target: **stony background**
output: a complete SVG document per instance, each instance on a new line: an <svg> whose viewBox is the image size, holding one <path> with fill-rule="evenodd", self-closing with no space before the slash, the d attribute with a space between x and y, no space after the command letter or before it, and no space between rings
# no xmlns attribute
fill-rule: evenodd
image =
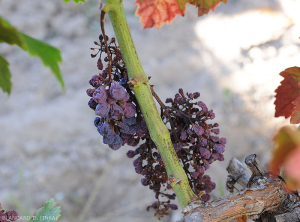
<svg viewBox="0 0 300 222"><path fill-rule="evenodd" d="M97 74L96 59L90 59L90 48L99 35L99 3L95 0L87 0L86 4L76 5L72 2L65 4L62 0L42 1L21 0L1 0L0 5L0 14L16 27L27 34L45 41L61 50L63 61L60 66L67 90L63 92L48 68L45 68L37 58L29 58L27 54L15 46L0 44L0 52L9 62L12 75L13 89L10 97L0 91L0 198L2 206L7 210L17 209L20 215L33 214L47 199L54 197L63 210L61 221L80 221L80 215L84 215L84 221L111 221L116 222L157 221L152 212L145 212L145 208L155 200L151 191L140 184L141 176L135 173L131 160L126 157L128 147L124 147L116 153L103 144L93 124L94 115L87 105L89 99L85 94L90 76ZM164 25L160 30L154 29L143 30L138 18L134 16L135 7L132 0L124 0L125 9L134 40L142 63L147 74L152 77L151 82L162 99L173 96L180 87L189 92L201 91L201 100L217 113L215 121L220 124L221 136L228 139L224 162L214 163L208 172L219 186L213 193L213 198L219 198L226 175L225 167L233 155L242 161L249 154L256 153L264 164L269 160L272 145L271 138L281 125L288 124L288 120L274 118L274 91L282 80L278 73L288 67L298 65L300 57L299 22L295 9L299 8L299 1L288 0L248 1L229 0L227 4L223 4L213 13L197 19L195 7L188 5L186 16L177 18L171 26ZM180 210L163 219L164 222L174 221L180 217ZM89 207L86 215L82 213L91 194L96 201ZM105 30L110 37L114 34L108 18Z"/></svg>

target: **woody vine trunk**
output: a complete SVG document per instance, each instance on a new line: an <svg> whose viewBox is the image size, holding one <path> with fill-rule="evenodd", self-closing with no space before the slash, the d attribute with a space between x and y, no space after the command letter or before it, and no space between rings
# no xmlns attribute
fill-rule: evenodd
<svg viewBox="0 0 300 222"><path fill-rule="evenodd" d="M169 131L161 119L151 92L151 90L148 78L142 66L135 48L127 21L125 15L123 7L122 0L105 0L105 5L102 11L108 14L111 20L126 66L129 78L133 86L133 90L137 99L149 131L151 138L157 147L162 158L168 175L168 180L174 191L182 208L186 207L193 199L197 198L189 185L188 179L180 163L172 144Z"/></svg>

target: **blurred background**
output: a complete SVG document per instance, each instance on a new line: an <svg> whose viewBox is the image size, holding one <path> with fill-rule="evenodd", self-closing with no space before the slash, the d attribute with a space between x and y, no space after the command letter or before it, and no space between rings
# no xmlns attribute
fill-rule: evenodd
<svg viewBox="0 0 300 222"><path fill-rule="evenodd" d="M0 51L10 64L10 69L12 74L13 88L10 97L0 91L0 200L3 208L7 210L15 210L21 215L31 215L49 199L53 197L62 208L61 222L74 221L82 221L133 222L138 221L153 222L158 220L153 216L154 212L146 212L145 208L155 200L153 192L140 184L141 176L136 174L132 164L132 159L128 159L125 154L131 148L123 147L115 152L102 143L102 139L93 124L94 113L87 105L89 98L85 93L90 77L98 73L96 65L97 60L90 57L90 49L100 33L98 0L87 0L85 4L65 3L61 0L41 0L37 1L25 0L1 0L0 5L0 14L21 31L33 37L44 41L60 49L63 61L60 66L67 89L64 93L48 68L44 67L38 58L30 58L27 53L15 46L0 44ZM219 123L221 132L219 136L227 138L225 161L213 163L207 172L218 187L212 192L212 200L228 193L225 189L226 167L229 160L234 156L242 162L247 155L256 153L263 164L268 164L272 146L272 136L283 125L289 124L289 120L282 118L274 118L274 91L279 85L282 78L278 74L286 68L299 65L300 57L300 17L296 15L300 7L300 0L261 0L244 1L230 0L205 16L198 18L195 6L187 5L186 17L178 17L170 26L164 25L159 31L155 28L143 30L135 11L134 0L124 0L124 7L135 44L146 73L152 77L151 82L162 99L173 97L180 87L186 92L201 92L200 100L216 113L215 122ZM168 222L175 221L181 217L181 210L172 212L160 221ZM106 32L109 37L114 36L111 24L107 16Z"/></svg>

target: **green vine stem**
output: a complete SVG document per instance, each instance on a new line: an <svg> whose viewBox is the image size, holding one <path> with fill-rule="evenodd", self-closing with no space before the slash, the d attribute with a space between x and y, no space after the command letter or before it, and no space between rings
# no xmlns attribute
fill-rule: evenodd
<svg viewBox="0 0 300 222"><path fill-rule="evenodd" d="M106 3L102 11L109 14L123 57L125 62L130 80L133 85L133 90L137 99L149 130L150 135L157 147L163 160L168 176L168 180L173 189L176 194L182 209L188 205L193 200L197 198L189 185L188 179L180 163L172 144L169 131L161 119L151 92L150 84L137 54L127 22L123 7L122 0L105 0Z"/></svg>

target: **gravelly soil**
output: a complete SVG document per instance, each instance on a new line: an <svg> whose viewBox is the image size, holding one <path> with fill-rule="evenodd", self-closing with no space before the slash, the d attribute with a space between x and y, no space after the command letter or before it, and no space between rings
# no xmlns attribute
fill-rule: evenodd
<svg viewBox="0 0 300 222"><path fill-rule="evenodd" d="M140 184L140 175L135 174L131 161L125 154L129 148L124 146L116 153L103 144L93 124L94 115L87 105L88 99L84 91L89 88L88 81L92 75L97 74L96 59L90 59L90 49L100 32L98 2L90 0L85 4L76 5L71 2L66 4L62 1L3 0L0 4L0 14L20 30L36 38L41 39L61 50L63 61L60 66L66 86L66 92L62 91L49 69L45 68L37 58L29 58L27 54L14 46L0 45L0 52L9 62L12 75L13 90L10 96L0 93L0 145L1 149L0 162L1 175L0 198L3 209L16 209L16 201L32 214L49 198L54 197L63 208L63 215L60 221L76 221L80 216L89 196L98 182L99 187L94 204L90 208L84 220L95 221L157 221L151 212L145 212L145 208L155 200L151 191ZM278 128L289 121L274 118L274 91L281 80L277 73L288 67L299 64L299 41L295 30L299 23L286 24L287 17L278 1L229 1L226 5L222 4L215 12L200 18L196 18L196 9L189 5L186 17L177 18L171 26L164 26L159 30L155 29L143 30L138 18L134 17L135 8L133 1L125 0L124 2L130 28L142 63L147 74L152 77L151 82L162 99L173 96L180 87L189 92L201 91L201 100L216 112L216 121L220 124L221 136L228 139L224 162L214 163L208 172L216 183L224 185L226 164L233 155L242 161L248 154L256 153L263 163L267 163L270 153L272 136ZM241 44L232 34L230 42L222 42L230 33L214 30L214 21L223 25L233 26L243 13L258 12L267 8L272 19L279 19L283 25L269 31L273 35L260 37L258 42L250 38ZM259 22L249 22L246 36L260 36ZM227 56L223 54L222 48L231 44L238 51L235 55L229 48ZM179 211L161 221L174 221L180 217ZM107 18L106 31L109 36L113 36L111 25ZM213 41L207 29L219 36L218 43ZM220 189L213 192L213 198L218 198ZM24 215L21 209L17 211Z"/></svg>

